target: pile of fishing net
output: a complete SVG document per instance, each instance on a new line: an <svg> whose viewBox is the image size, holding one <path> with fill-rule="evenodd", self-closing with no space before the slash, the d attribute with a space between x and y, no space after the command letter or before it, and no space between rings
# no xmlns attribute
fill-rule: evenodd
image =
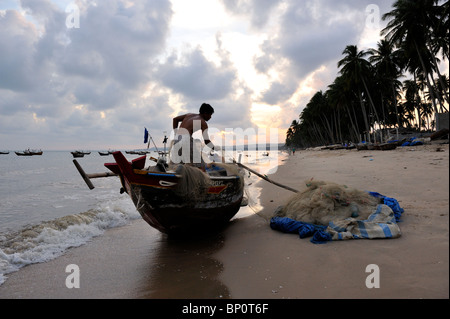
<svg viewBox="0 0 450 319"><path fill-rule="evenodd" d="M377 238L396 238L402 235L397 224L403 211L396 199L385 196L375 192L367 192L330 182L318 181L307 181L307 188L302 192L295 194L285 205L278 208L270 223L272 229L288 233L297 233L303 238L312 236L311 243L322 243L333 240L364 238L370 239Z"/></svg>
<svg viewBox="0 0 450 319"><path fill-rule="evenodd" d="M330 221L352 217L358 219L366 219L380 202L378 198L372 196L367 192L330 182L320 181L306 181L307 188L303 191L295 194L287 203L277 211L277 216L284 217L288 217L295 220L320 225L328 225Z"/></svg>
<svg viewBox="0 0 450 319"><path fill-rule="evenodd" d="M244 175L242 170L240 170L238 166L234 164L219 163L215 163L209 167L214 167L214 169L208 171L212 174L207 173L197 167L185 164L178 165L175 170L176 174L181 176L176 188L177 195L190 200L193 201L201 200L206 194L211 184L211 176L239 176L239 183L240 191L244 186Z"/></svg>

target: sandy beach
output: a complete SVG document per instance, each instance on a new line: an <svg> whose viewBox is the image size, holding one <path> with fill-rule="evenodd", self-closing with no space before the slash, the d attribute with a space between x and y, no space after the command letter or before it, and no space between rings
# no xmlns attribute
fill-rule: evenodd
<svg viewBox="0 0 450 319"><path fill-rule="evenodd" d="M270 229L268 225L270 218L277 207L286 203L293 193L263 181L261 200L264 208L258 215L242 220L227 231L224 246L217 255L224 265L224 270L220 277L235 298L449 298L449 204L448 145L427 145L418 147L399 148L389 151L353 151L343 150L301 151L289 157L271 178L276 181L299 190L306 189L305 181L312 179L329 181L368 191L375 191L387 196L396 198L405 211L399 224L402 234L401 238L371 240L363 239L331 242L321 245L311 243L308 239L300 239L297 235L281 233ZM366 267L370 264L378 265L380 272L380 288L367 289L365 282L367 277ZM438 147L445 151L437 152Z"/></svg>
<svg viewBox="0 0 450 319"><path fill-rule="evenodd" d="M329 181L363 190L374 191L397 199L404 211L399 225L403 235L396 239L358 239L328 242L321 245L311 243L308 238L300 239L298 235L281 233L270 228L269 221L277 207L286 203L294 193L264 181L257 182L262 189L260 200L263 209L248 217L234 219L222 233L201 239L171 239L162 234L155 237L155 231L140 219L126 226L110 230L84 246L71 249L63 256L45 263L31 265L9 275L5 283L0 286L0 298L76 298L251 299L372 298L376 299L449 298L449 145L434 144L420 146L399 148L389 151L317 150L299 151L285 158L271 179L299 190L306 189L305 181L312 179ZM80 268L80 288L66 288L66 266L74 263ZM366 266L375 264L379 267L380 288L368 288Z"/></svg>

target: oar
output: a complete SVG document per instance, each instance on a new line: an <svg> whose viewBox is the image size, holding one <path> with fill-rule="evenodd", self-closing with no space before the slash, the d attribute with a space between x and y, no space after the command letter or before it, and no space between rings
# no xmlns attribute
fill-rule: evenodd
<svg viewBox="0 0 450 319"><path fill-rule="evenodd" d="M110 172L98 173L89 174L85 173L80 164L74 158L73 162L75 165L77 169L87 185L91 190L95 188L91 181L89 180L92 178L97 178L114 176L118 176L117 174L111 173Z"/></svg>
<svg viewBox="0 0 450 319"><path fill-rule="evenodd" d="M234 160L233 160L237 165L242 167L247 170L270 183L271 183L275 185L291 191L296 193L300 192L299 191L288 186L284 185L283 185L268 178L268 177L257 172L241 163Z"/></svg>

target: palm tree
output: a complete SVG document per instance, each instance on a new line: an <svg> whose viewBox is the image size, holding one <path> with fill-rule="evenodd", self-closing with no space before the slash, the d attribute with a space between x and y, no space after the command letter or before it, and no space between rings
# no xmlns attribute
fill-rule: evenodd
<svg viewBox="0 0 450 319"><path fill-rule="evenodd" d="M450 11L450 2L446 0L440 7L439 5L437 24L433 26L433 31L431 34L431 44L432 52L437 55L440 51L442 53L442 57L449 60L449 33L450 23L449 19Z"/></svg>
<svg viewBox="0 0 450 319"><path fill-rule="evenodd" d="M361 110L363 115L366 131L368 133L370 132L369 115L365 106L363 91L367 97L379 124L380 121L370 93L368 87L366 80L373 74L372 65L364 57L368 55L369 51L358 51L357 45L348 45L343 52L344 56L345 57L338 62L338 67L342 67L340 72L346 79L348 85L356 89L360 102ZM361 89L361 82L363 85L363 89Z"/></svg>
<svg viewBox="0 0 450 319"><path fill-rule="evenodd" d="M353 107L354 103L354 96L352 91L347 87L344 76L338 76L330 86L329 84L326 94L327 95L329 104L335 108L340 116L337 117L339 122L338 123L341 138L340 139L342 142L344 139L353 140L359 140L360 138L359 122ZM345 131L346 127L349 131ZM343 126L344 127L344 131L342 131ZM344 138L343 136L347 136Z"/></svg>
<svg viewBox="0 0 450 319"><path fill-rule="evenodd" d="M397 100L399 96L399 90L402 84L397 80L401 75L401 57L404 52L400 49L396 50L392 44L385 39L383 39L377 43L377 49L370 49L369 51L370 55L369 60L374 66L382 96L381 103L383 105L387 102L394 105L393 112L395 111L397 127L400 125L400 116L397 103ZM389 123L389 120L385 119L391 114L384 117L384 121Z"/></svg>
<svg viewBox="0 0 450 319"><path fill-rule="evenodd" d="M323 123L320 112L321 112L320 107L318 99L313 97L308 103L300 115L300 122L301 122L299 131L305 138L306 142L310 145L322 144L326 144L326 138L323 134L324 130ZM314 96L317 96L317 92Z"/></svg>
<svg viewBox="0 0 450 319"><path fill-rule="evenodd" d="M321 127L327 133L328 137L324 137L325 140L330 142L334 144L335 142L335 138L333 133L334 129L333 118L333 110L331 110L328 104L326 97L322 91L318 91L311 99L307 105L308 108L313 111L315 118L315 123L317 127Z"/></svg>
<svg viewBox="0 0 450 319"><path fill-rule="evenodd" d="M286 145L288 146L292 145L296 145L295 138L296 140L296 135L298 128L299 123L295 120L294 120L288 130L286 136Z"/></svg>
<svg viewBox="0 0 450 319"><path fill-rule="evenodd" d="M438 47L440 47L439 41L432 42L433 36L433 31L438 28L441 15L440 7L436 5L438 0L397 0L393 5L393 10L383 15L382 19L385 20L391 18L387 25L381 32L382 35L386 35L386 39L398 47L404 48L409 60L415 60L414 64L416 65L414 71L418 73L423 73L429 91L432 96L436 94L433 90L429 76L433 79L433 72L437 72L438 68L438 62L434 55L430 50L433 44ZM438 113L437 107L434 103L434 111ZM437 98L441 102L443 98Z"/></svg>
<svg viewBox="0 0 450 319"><path fill-rule="evenodd" d="M441 6L438 5L437 15L435 19L433 19L433 32L431 32L431 37L429 47L435 64L437 65L437 60L436 56L440 53L442 54L442 58L449 60L449 30L450 24L449 20L450 10L450 6L449 1L445 1ZM444 79L440 72L439 68L435 68L438 75L438 80L434 82L436 87L436 83L439 82L441 87L445 87ZM445 97L447 103L450 103L448 90L443 91L437 94Z"/></svg>
<svg viewBox="0 0 450 319"><path fill-rule="evenodd" d="M286 134L286 140L285 144L288 146L295 146L300 147L305 145L304 136L304 132L302 132L302 125L300 121L294 120L293 120Z"/></svg>
<svg viewBox="0 0 450 319"><path fill-rule="evenodd" d="M419 93L421 88L417 81L413 80L405 80L403 84L403 88L405 92L405 100L404 105L405 109L408 114L407 118L410 120L410 124L416 117L418 121L418 128L420 129L422 125L421 108L422 103L423 103Z"/></svg>

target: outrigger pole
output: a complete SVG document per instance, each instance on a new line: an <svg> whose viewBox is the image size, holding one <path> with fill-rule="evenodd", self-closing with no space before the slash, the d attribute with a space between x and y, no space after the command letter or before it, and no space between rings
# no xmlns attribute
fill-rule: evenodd
<svg viewBox="0 0 450 319"><path fill-rule="evenodd" d="M118 176L117 174L111 173L110 172L100 173L89 174L85 173L83 169L79 163L74 158L73 162L75 165L80 174L89 188L91 190L95 188L90 179L93 178L98 178L114 176Z"/></svg>

